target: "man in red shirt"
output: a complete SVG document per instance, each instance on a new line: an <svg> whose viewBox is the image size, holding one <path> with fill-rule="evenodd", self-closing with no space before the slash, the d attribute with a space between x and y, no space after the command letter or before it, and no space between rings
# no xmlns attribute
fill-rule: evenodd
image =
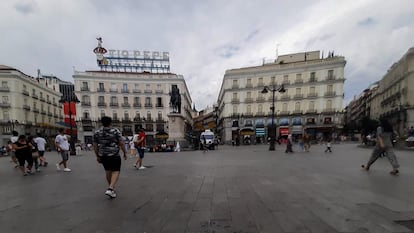
<svg viewBox="0 0 414 233"><path fill-rule="evenodd" d="M133 140L136 148L138 151L139 157L134 165L135 168L139 169L143 169L147 168L142 165L143 161L146 143L146 136L145 132L143 128L140 128L139 130L139 134L134 136Z"/></svg>

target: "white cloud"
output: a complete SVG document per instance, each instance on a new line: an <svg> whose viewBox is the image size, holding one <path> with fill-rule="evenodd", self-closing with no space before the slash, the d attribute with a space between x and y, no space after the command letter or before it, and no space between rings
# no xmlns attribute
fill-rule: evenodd
<svg viewBox="0 0 414 233"><path fill-rule="evenodd" d="M97 69L92 51L96 44L96 36L102 36L106 47L111 48L164 51L170 51L172 72L184 75L193 100L198 109L212 104L216 101L225 70L251 65L259 65L264 57L272 60L275 56L276 44L279 44L279 54L294 53L309 50L321 50L327 52L333 50L347 58L345 92L347 101L364 89L371 83L381 78L392 63L397 61L413 45L414 31L414 2L407 0L380 2L372 0L364 1L275 1L271 0L249 1L221 1L217 0L203 1L138 1L126 0L114 2L109 0L71 1L36 0L32 1L8 0L3 4L0 16L0 28L2 32L0 39L0 63L18 68L28 74L34 75L39 67L46 74L52 73L66 80L72 80L73 66L78 70L86 70Z"/></svg>

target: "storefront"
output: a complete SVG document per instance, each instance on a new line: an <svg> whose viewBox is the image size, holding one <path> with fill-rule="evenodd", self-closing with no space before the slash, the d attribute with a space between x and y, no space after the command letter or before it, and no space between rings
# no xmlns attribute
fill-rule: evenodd
<svg viewBox="0 0 414 233"><path fill-rule="evenodd" d="M240 130L240 135L242 139L242 143L246 145L249 145L253 143L253 139L255 138L255 131L251 128L244 128Z"/></svg>
<svg viewBox="0 0 414 233"><path fill-rule="evenodd" d="M256 144L266 143L265 142L265 138L266 132L264 124L264 119L257 119L256 122L255 126L256 126L255 130L256 140Z"/></svg>

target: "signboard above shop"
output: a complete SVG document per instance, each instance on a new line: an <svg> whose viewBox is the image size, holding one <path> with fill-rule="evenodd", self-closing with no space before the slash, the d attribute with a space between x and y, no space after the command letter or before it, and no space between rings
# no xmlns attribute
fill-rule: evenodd
<svg viewBox="0 0 414 233"><path fill-rule="evenodd" d="M128 50L106 49L102 46L102 38L97 38L98 42L97 47L93 51L96 55L98 65L101 69L105 71L126 72L138 72L161 73L170 73L169 52L149 51L134 50L132 51Z"/></svg>

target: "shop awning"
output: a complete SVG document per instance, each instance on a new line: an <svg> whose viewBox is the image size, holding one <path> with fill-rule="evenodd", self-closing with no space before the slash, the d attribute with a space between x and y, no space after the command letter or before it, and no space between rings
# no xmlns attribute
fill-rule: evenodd
<svg viewBox="0 0 414 233"><path fill-rule="evenodd" d="M281 128L279 129L280 135L285 136L285 135L289 135L289 128Z"/></svg>
<svg viewBox="0 0 414 233"><path fill-rule="evenodd" d="M240 131L240 135L242 136L247 135L251 135L249 136L254 135L255 135L255 131L252 129L243 129L241 130Z"/></svg>
<svg viewBox="0 0 414 233"><path fill-rule="evenodd" d="M256 136L261 136L265 135L265 128L256 128Z"/></svg>

